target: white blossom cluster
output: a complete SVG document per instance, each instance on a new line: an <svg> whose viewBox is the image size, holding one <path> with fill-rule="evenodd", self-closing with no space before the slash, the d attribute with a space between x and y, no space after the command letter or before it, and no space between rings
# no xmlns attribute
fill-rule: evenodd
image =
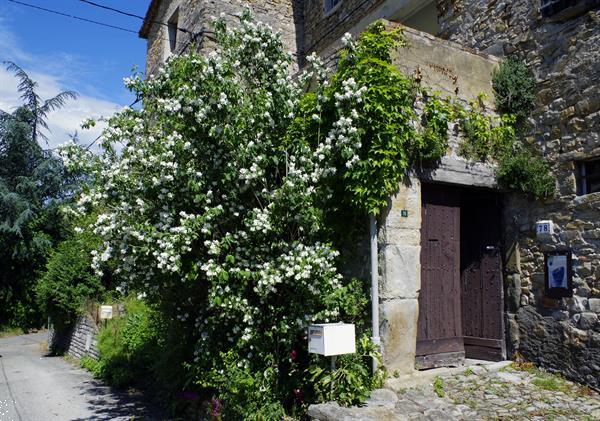
<svg viewBox="0 0 600 421"><path fill-rule="evenodd" d="M218 20L215 25L220 48L205 56L193 55L171 58L158 75L144 81L134 78L125 80L126 85L144 96L143 110L125 109L112 118L103 136L104 154L95 158L71 144L62 150L66 165L86 167L95 182L82 194L71 211L78 215L97 214L89 229L101 239L102 247L93 253L93 265L99 275L108 264L122 280L125 288L143 293L146 299L158 302L179 297L172 305L175 320L188 324L198 339L197 357L216 350L220 341L245 345L251 354L259 355L258 346L277 332L278 341L287 347L309 322L334 320L339 310L323 300L339 288L341 278L336 269L337 253L320 241L321 220L315 208L318 195L331 195L321 181L335 173L335 156L341 156L349 168L357 162L360 143L354 123L358 117L356 108L364 91L353 79L343 82L343 91L334 99L339 115L330 132L318 139L314 148L299 140L285 138L286 129L299 112L299 100L308 81L316 79L320 96L327 81L324 66L315 56L309 56L310 69L296 80L290 74L290 56L283 52L281 39L266 25L243 19L239 28L231 30ZM123 145L120 153L112 145L117 143Z"/></svg>

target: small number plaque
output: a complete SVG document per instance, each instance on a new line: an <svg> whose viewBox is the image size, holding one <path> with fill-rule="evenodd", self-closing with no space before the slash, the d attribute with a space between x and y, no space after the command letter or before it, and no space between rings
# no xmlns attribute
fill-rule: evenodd
<svg viewBox="0 0 600 421"><path fill-rule="evenodd" d="M553 221L547 220L543 221L538 221L536 224L536 235L539 237L548 236L554 234L554 228Z"/></svg>

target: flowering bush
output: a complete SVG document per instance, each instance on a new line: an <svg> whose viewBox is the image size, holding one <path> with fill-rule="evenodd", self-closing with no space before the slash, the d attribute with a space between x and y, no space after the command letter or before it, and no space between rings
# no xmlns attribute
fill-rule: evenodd
<svg viewBox="0 0 600 421"><path fill-rule="evenodd" d="M324 223L324 208L333 195L328 180L338 172L335 164L342 156L351 167L357 160L355 152L360 145L354 122L357 116L353 106L365 91L351 79L342 82L343 92L331 130L320 138L304 138L289 130L302 105L300 100L310 84L317 84L319 93L326 82L323 67L312 57L310 69L295 81L289 73L290 56L284 52L281 40L267 25L259 24L244 16L238 29L227 28L221 20L214 23L219 47L206 56L194 54L171 58L157 77L127 79L128 86L144 99L143 110L126 109L111 118L103 138L103 154L97 158L70 144L61 151L69 166L85 166L94 182L70 211L81 215L101 208L89 229L102 238L102 248L93 252L93 265L100 276L103 267L111 267L122 282L122 290L142 291L162 312L169 325L183 335L176 340L193 345L193 356L179 364L187 369L191 381L208 393L230 397L247 393L222 376L235 366L249 379L260 379L259 392L270 396L271 402L294 402L294 388L310 394L310 387L301 383L307 360L305 330L307 323L337 321L343 316L339 303L362 301L348 297L363 290L347 288L336 267L338 253L330 245ZM233 416L248 416L248 407L224 403L223 412ZM317 125L319 115L310 117Z"/></svg>

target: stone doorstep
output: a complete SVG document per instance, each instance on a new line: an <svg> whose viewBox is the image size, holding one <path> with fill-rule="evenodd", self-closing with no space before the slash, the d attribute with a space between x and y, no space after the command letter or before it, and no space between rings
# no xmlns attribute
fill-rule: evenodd
<svg viewBox="0 0 600 421"><path fill-rule="evenodd" d="M464 373L467 369L471 369L472 373L478 374L488 372L497 372L513 363L514 362L509 360L496 362L470 359L466 359L464 365L459 367L442 367L428 370L416 371L410 374L402 375L396 378L392 377L387 379L384 386L386 388L398 392L402 391L408 388L420 387L432 384L436 376L444 377L448 377Z"/></svg>

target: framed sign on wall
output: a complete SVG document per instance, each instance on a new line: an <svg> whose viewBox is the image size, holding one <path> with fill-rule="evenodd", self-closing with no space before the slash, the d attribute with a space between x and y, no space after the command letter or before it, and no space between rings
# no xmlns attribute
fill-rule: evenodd
<svg viewBox="0 0 600 421"><path fill-rule="evenodd" d="M572 254L571 250L566 250L562 251L558 251L545 253L545 296L553 298L571 297L573 295L572 272Z"/></svg>

